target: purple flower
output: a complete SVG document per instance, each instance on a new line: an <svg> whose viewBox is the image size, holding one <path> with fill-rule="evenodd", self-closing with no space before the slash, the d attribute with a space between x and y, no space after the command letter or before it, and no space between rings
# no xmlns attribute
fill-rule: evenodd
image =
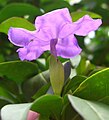
<svg viewBox="0 0 109 120"><path fill-rule="evenodd" d="M31 31L21 28L10 28L8 34L10 42L11 42L15 45L20 47L17 51L21 60L34 60L38 58L44 51L50 50L53 55L56 56L60 56L64 58L71 58L79 54L80 54L81 50L74 35L86 36L89 32L93 31L98 29L102 22L101 19L97 19L95 20L90 17L87 15L84 16L77 21L73 23L71 17L67 8L63 8L65 9L61 9L55 10L44 15L37 17L35 21L35 25L36 29L35 31Z"/></svg>

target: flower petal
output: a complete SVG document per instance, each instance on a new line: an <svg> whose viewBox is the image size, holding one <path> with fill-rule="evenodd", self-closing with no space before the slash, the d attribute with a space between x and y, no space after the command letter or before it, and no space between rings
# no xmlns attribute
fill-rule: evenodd
<svg viewBox="0 0 109 120"><path fill-rule="evenodd" d="M28 50L29 48L32 52L32 50L42 49L43 51L50 50L50 41L43 41L37 38L35 38L33 42L32 40L28 45Z"/></svg>
<svg viewBox="0 0 109 120"><path fill-rule="evenodd" d="M97 30L98 28L102 23L101 19L95 19L95 20L90 17L91 16L86 15L84 16L78 20L79 21L72 23L78 26L78 28L79 29L75 30L75 34L78 35L82 36L86 36L89 32Z"/></svg>
<svg viewBox="0 0 109 120"><path fill-rule="evenodd" d="M62 57L65 58L71 58L81 53L81 48L80 48L74 35L69 35L69 36L63 39L58 40L58 42L56 46L57 51L57 55Z"/></svg>
<svg viewBox="0 0 109 120"><path fill-rule="evenodd" d="M50 39L52 39L52 37L48 28L47 27L40 30L38 30L36 34L35 33L36 39L38 39L42 42L49 42L50 44Z"/></svg>
<svg viewBox="0 0 109 120"><path fill-rule="evenodd" d="M51 34L53 39L57 38L58 36L59 31L62 29L63 25L67 23L71 23L72 21L71 17L70 16L69 12L67 8L63 8L65 9L61 9L55 10L44 15L37 17L35 23L35 25L39 31L39 29L47 28L50 33Z"/></svg>
<svg viewBox="0 0 109 120"><path fill-rule="evenodd" d="M64 38L71 34L72 34L76 33L74 32L80 27L76 24L71 23L71 24L68 23L64 25L61 30L59 34L59 38Z"/></svg>
<svg viewBox="0 0 109 120"><path fill-rule="evenodd" d="M22 61L25 60L29 60L30 61L35 60L45 51L39 50L37 49L36 51L36 49L31 51L32 50L30 50L26 48L19 48L17 51L19 55L19 57Z"/></svg>
<svg viewBox="0 0 109 120"><path fill-rule="evenodd" d="M31 110L30 110L27 117L27 120L38 120L39 116L39 114L38 113Z"/></svg>
<svg viewBox="0 0 109 120"><path fill-rule="evenodd" d="M39 43L39 41L34 41L36 40L32 41L28 44L28 45L23 48L19 48L17 51L21 60L27 60L32 61L30 60L35 60L39 57L40 57L43 52L47 50L50 50L50 45L47 44L47 45L42 42L43 43Z"/></svg>
<svg viewBox="0 0 109 120"><path fill-rule="evenodd" d="M22 46L20 47L26 46L33 38L34 40L35 31L29 31L25 29L21 28L12 28L12 26L9 30L8 35L8 39L9 37L10 42L17 46Z"/></svg>
<svg viewBox="0 0 109 120"><path fill-rule="evenodd" d="M26 48L19 48L17 51L19 55L19 57L22 61L25 60L26 60L27 50Z"/></svg>
<svg viewBox="0 0 109 120"><path fill-rule="evenodd" d="M30 61L35 60L39 57L41 56L41 54L45 51L37 50L35 51L30 51L27 55L25 60L26 60Z"/></svg>

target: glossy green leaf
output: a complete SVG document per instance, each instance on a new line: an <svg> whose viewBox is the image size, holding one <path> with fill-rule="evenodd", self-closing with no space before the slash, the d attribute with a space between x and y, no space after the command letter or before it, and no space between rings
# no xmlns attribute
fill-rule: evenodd
<svg viewBox="0 0 109 120"><path fill-rule="evenodd" d="M52 1L51 4L50 2L48 6L48 4L46 5L47 4L42 5L42 7L46 13L47 12L54 10L63 8L68 7L66 8L72 9L72 8L66 1L62 1L58 0L59 1Z"/></svg>
<svg viewBox="0 0 109 120"><path fill-rule="evenodd" d="M52 87L52 88L54 92L54 94L59 95L60 95L64 84L64 68L61 62L58 60L52 55L51 54L49 69L50 67L49 71L50 69L50 80Z"/></svg>
<svg viewBox="0 0 109 120"><path fill-rule="evenodd" d="M76 96L87 99L92 100L101 101L105 103L109 104L109 85L108 87L109 83L109 68L102 70L94 74L89 77L83 82L81 83L79 87L75 90L73 94Z"/></svg>
<svg viewBox="0 0 109 120"><path fill-rule="evenodd" d="M75 77L71 79L70 84L69 82L68 86L69 91L71 88L72 92L76 90L78 87L86 78L85 76L78 76L80 75L76 76Z"/></svg>
<svg viewBox="0 0 109 120"><path fill-rule="evenodd" d="M82 58L79 64L76 69L77 76L78 75L87 75L91 73L89 72L91 72L95 69L95 65L94 65L88 60L85 59L87 58Z"/></svg>
<svg viewBox="0 0 109 120"><path fill-rule="evenodd" d="M70 95L68 97L71 104L74 109L86 120L109 120L109 106L98 102L94 102L78 98L79 97L75 97Z"/></svg>
<svg viewBox="0 0 109 120"><path fill-rule="evenodd" d="M8 79L4 77L3 79L1 76L0 81L0 86L4 88L6 88L4 89L15 95L18 95L19 93L19 88L15 81L9 80Z"/></svg>
<svg viewBox="0 0 109 120"><path fill-rule="evenodd" d="M23 104L19 104L9 105L4 106L1 110L1 116L2 120L15 120L17 117L17 120L26 120L27 119L27 115L30 108L32 104L33 103L27 103Z"/></svg>
<svg viewBox="0 0 109 120"><path fill-rule="evenodd" d="M49 82L49 71L47 71L49 70L45 71L36 75L25 81L24 82L22 86L23 93L24 93L27 100L30 101L32 96L40 89Z"/></svg>
<svg viewBox="0 0 109 120"><path fill-rule="evenodd" d="M3 8L0 12L0 22L2 22L7 19L11 17L25 17L26 15L30 17L28 18L33 21L34 19L37 15L41 15L41 13L40 9L32 5L25 3L11 3L13 4L9 4Z"/></svg>
<svg viewBox="0 0 109 120"><path fill-rule="evenodd" d="M35 95L31 98L36 99L43 95L47 93L48 89L50 88L50 84L49 83L45 85L40 88L35 94Z"/></svg>
<svg viewBox="0 0 109 120"><path fill-rule="evenodd" d="M38 58L36 61L36 62L38 66L39 72L47 70L46 69L46 63L45 58Z"/></svg>
<svg viewBox="0 0 109 120"><path fill-rule="evenodd" d="M11 103L6 100L4 100L0 99L0 109L4 106L8 104L9 104Z"/></svg>
<svg viewBox="0 0 109 120"><path fill-rule="evenodd" d="M61 115L61 120L83 120L79 114L74 110L76 109L72 109L72 105L70 103L68 98L68 94L67 93L64 97L63 95L63 105L64 103Z"/></svg>
<svg viewBox="0 0 109 120"><path fill-rule="evenodd" d="M30 77L36 74L37 74L37 69L38 69L36 65L36 64L29 62L14 61L10 62L8 62L0 63L0 76L2 77L6 77L10 80L12 80L19 84L20 84L25 80Z"/></svg>
<svg viewBox="0 0 109 120"><path fill-rule="evenodd" d="M103 18L99 15L95 13L87 11L78 11L76 12L72 12L71 14L73 22L74 21L76 21L85 15L88 15L93 18L101 18L99 19Z"/></svg>
<svg viewBox="0 0 109 120"><path fill-rule="evenodd" d="M16 97L16 96L11 93L3 88L4 87L0 87L0 99L3 100L4 100L10 103L16 103L17 102Z"/></svg>
<svg viewBox="0 0 109 120"><path fill-rule="evenodd" d="M11 18L10 18L6 20L0 24L0 32L6 33L7 34L10 27L15 27L24 28L32 31L35 30L35 26L31 23L25 19L23 18L17 17L13 17Z"/></svg>
<svg viewBox="0 0 109 120"><path fill-rule="evenodd" d="M36 99L36 102L35 100L31 108L32 110L37 112L40 113L41 117L46 117L47 119L47 115L49 117L52 117L52 119L55 118L56 119L60 119L61 114L62 110L62 106L63 106L62 102L62 98L58 96L54 95L46 95L42 96L40 98Z"/></svg>
<svg viewBox="0 0 109 120"><path fill-rule="evenodd" d="M83 118L73 109L72 108L71 104L69 102L68 104L64 106L62 113L62 120L83 120Z"/></svg>
<svg viewBox="0 0 109 120"><path fill-rule="evenodd" d="M63 93L64 94L68 93L70 91L74 92L78 87L86 78L85 76L76 76L74 77L70 80L68 82L64 88Z"/></svg>

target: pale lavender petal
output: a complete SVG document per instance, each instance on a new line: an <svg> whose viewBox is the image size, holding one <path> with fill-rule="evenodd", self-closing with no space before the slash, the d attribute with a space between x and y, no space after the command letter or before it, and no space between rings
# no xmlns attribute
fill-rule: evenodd
<svg viewBox="0 0 109 120"><path fill-rule="evenodd" d="M19 55L19 58L22 60L27 60L32 61L30 60L35 60L39 57L40 57L43 52L47 50L50 50L50 45L47 44L47 45L42 42L43 43L40 42L39 44L39 41L34 41L36 40L32 41L28 44L28 45L23 48L19 48L17 51Z"/></svg>
<svg viewBox="0 0 109 120"><path fill-rule="evenodd" d="M31 60L36 60L44 51L38 49L36 50L37 49L30 51L32 50L30 50L26 48L19 48L17 51L19 55L19 58L23 61L24 60L33 61ZM25 49L26 49L26 50L25 51Z"/></svg>
<svg viewBox="0 0 109 120"><path fill-rule="evenodd" d="M52 36L53 39L57 38L60 30L62 29L63 25L65 25L67 23L72 23L72 20L70 16L69 12L67 8L63 8L65 9L61 9L55 10L44 15L37 17L35 23L35 25L39 31L39 29L47 28L49 32Z"/></svg>
<svg viewBox="0 0 109 120"><path fill-rule="evenodd" d="M67 37L62 39L58 40L58 42L56 46L57 51L57 55L62 57L65 58L71 58L81 53L81 48L80 48L74 35L71 35Z"/></svg>
<svg viewBox="0 0 109 120"><path fill-rule="evenodd" d="M33 39L35 40L33 41L28 44L28 48L30 51L37 50L38 49L43 51L50 50L50 40L49 42L47 41L43 41L39 39L35 38L37 39Z"/></svg>
<svg viewBox="0 0 109 120"><path fill-rule="evenodd" d="M12 28L12 26L9 30L8 35L8 37L11 43L15 44L14 45L22 47L27 45L33 38L34 40L35 31L31 31L21 28Z"/></svg>
<svg viewBox="0 0 109 120"><path fill-rule="evenodd" d="M27 48L19 48L17 51L19 55L19 57L22 61L25 60L26 60L27 52Z"/></svg>
<svg viewBox="0 0 109 120"><path fill-rule="evenodd" d="M78 20L79 21L72 23L78 26L79 27L76 31L75 29L75 34L78 35L82 36L86 36L89 32L97 30L98 28L102 23L101 19L92 19L90 16L86 15L84 16Z"/></svg>
<svg viewBox="0 0 109 120"><path fill-rule="evenodd" d="M37 48L37 51L32 51L28 52L28 53L25 59L26 60L30 61L35 60L39 57L41 56L41 54L45 51L38 50Z"/></svg>
<svg viewBox="0 0 109 120"><path fill-rule="evenodd" d="M59 38L64 38L71 34L74 34L76 30L78 30L79 27L78 24L74 24L72 23L70 24L68 23L64 25L61 30L59 34Z"/></svg>
<svg viewBox="0 0 109 120"><path fill-rule="evenodd" d="M50 32L48 27L47 27L45 28L44 28L40 30L37 31L35 35L37 40L40 40L42 42L47 42L48 43L49 42L50 44L50 41L52 38L51 32Z"/></svg>
<svg viewBox="0 0 109 120"><path fill-rule="evenodd" d="M32 43L31 41L27 47L28 51L27 57L26 55L26 60L30 60L28 61L34 60L41 56L41 55L44 51L43 47L42 49L41 47L42 47L38 41L33 41Z"/></svg>

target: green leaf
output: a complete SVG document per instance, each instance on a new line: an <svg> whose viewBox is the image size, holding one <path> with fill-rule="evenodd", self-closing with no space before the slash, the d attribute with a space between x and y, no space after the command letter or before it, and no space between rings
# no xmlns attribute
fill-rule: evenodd
<svg viewBox="0 0 109 120"><path fill-rule="evenodd" d="M76 69L77 76L78 75L87 75L92 71L95 69L95 65L91 64L92 63L88 60L85 59L87 58L82 58L79 64Z"/></svg>
<svg viewBox="0 0 109 120"><path fill-rule="evenodd" d="M58 0L59 1L53 1L50 3L48 4L50 5L46 4L42 5L42 7L46 13L47 12L54 10L63 8L68 7L66 8L72 9L72 8L66 1L62 1Z"/></svg>
<svg viewBox="0 0 109 120"><path fill-rule="evenodd" d="M103 18L99 15L95 13L87 11L79 11L77 12L72 12L71 14L73 22L74 21L76 21L85 15L88 15L92 18L101 18L99 19Z"/></svg>
<svg viewBox="0 0 109 120"><path fill-rule="evenodd" d="M76 96L87 99L92 100L101 101L107 104L109 104L109 68L102 70L94 74L89 77L83 82L81 83L79 87L75 90L73 94Z"/></svg>
<svg viewBox="0 0 109 120"><path fill-rule="evenodd" d="M6 100L4 100L0 99L0 109L6 105L11 103Z"/></svg>
<svg viewBox="0 0 109 120"><path fill-rule="evenodd" d="M15 27L24 28L32 31L35 30L35 26L31 23L25 19L23 18L17 17L14 17L10 18L0 24L0 32L6 33L7 34L10 27Z"/></svg>
<svg viewBox="0 0 109 120"><path fill-rule="evenodd" d="M28 101L30 101L32 96L42 87L44 86L42 85L46 85L49 81L49 71L47 71L49 70L45 71L36 75L25 81L24 82L22 86L22 90L25 95L26 99L28 99Z"/></svg>
<svg viewBox="0 0 109 120"><path fill-rule="evenodd" d="M62 120L83 120L81 116L73 109L72 108L71 104L69 102L68 104L64 106L62 113Z"/></svg>
<svg viewBox="0 0 109 120"><path fill-rule="evenodd" d="M0 55L0 62L4 62L5 60L3 55L1 53Z"/></svg>
<svg viewBox="0 0 109 120"><path fill-rule="evenodd" d="M86 78L85 76L76 76L74 77L70 80L69 81L65 87L64 86L63 94L65 94L69 92L70 91L74 92L78 87Z"/></svg>
<svg viewBox="0 0 109 120"><path fill-rule="evenodd" d="M27 115L30 108L32 104L33 103L27 103L25 104L20 104L8 105L4 106L1 110L1 116L2 120L11 120L9 119L14 120L17 118L17 120L26 120L27 119Z"/></svg>
<svg viewBox="0 0 109 120"><path fill-rule="evenodd" d="M4 89L15 95L18 95L19 93L19 88L15 81L9 80L4 77L5 78L1 78L0 81L0 86L4 88L6 88Z"/></svg>
<svg viewBox="0 0 109 120"><path fill-rule="evenodd" d="M32 5L24 3L11 3L13 4L9 4L3 8L0 12L0 22L2 22L7 19L11 17L23 17L27 15L29 16L29 19L33 21L34 19L37 15L41 15L41 13L40 9Z"/></svg>
<svg viewBox="0 0 109 120"><path fill-rule="evenodd" d="M61 115L61 120L82 120L84 119L81 119L80 115L73 109L72 110L72 105L70 103L68 98L68 94L67 93L64 97L63 95L63 105L64 103Z"/></svg>
<svg viewBox="0 0 109 120"><path fill-rule="evenodd" d="M35 100L31 108L32 110L37 112L40 113L41 117L46 117L47 119L47 115L49 117L52 117L56 119L56 120L60 119L61 114L62 110L62 106L63 106L62 102L62 98L58 96L54 95L45 95L41 97L37 99L36 98L36 102Z"/></svg>
<svg viewBox="0 0 109 120"><path fill-rule="evenodd" d="M54 90L54 94L59 95L60 95L64 84L64 68L61 62L58 60L52 55L51 54L49 69L50 67L50 81L52 86L53 92Z"/></svg>
<svg viewBox="0 0 109 120"><path fill-rule="evenodd" d="M36 64L29 62L14 61L10 62L8 62L0 63L0 76L2 77L6 77L10 80L12 80L16 82L17 84L21 84L23 81L32 76L36 74L37 74L37 69L38 69L36 65Z"/></svg>
<svg viewBox="0 0 109 120"><path fill-rule="evenodd" d="M40 88L35 94L35 95L31 98L36 99L45 94L46 94L50 86L49 82L48 84L45 85Z"/></svg>
<svg viewBox="0 0 109 120"><path fill-rule="evenodd" d="M45 58L38 58L36 61L36 62L38 66L39 72L45 71L46 69L46 63Z"/></svg>
<svg viewBox="0 0 109 120"><path fill-rule="evenodd" d="M91 119L96 120L109 120L109 106L98 102L94 102L86 100L80 99L80 98L69 95L68 97L71 104L74 109L86 120L93 120Z"/></svg>
<svg viewBox="0 0 109 120"><path fill-rule="evenodd" d="M69 91L71 88L72 92L76 90L78 87L86 78L85 76L78 76L80 75L76 76L75 77L71 79L70 84L69 82L68 86Z"/></svg>
<svg viewBox="0 0 109 120"><path fill-rule="evenodd" d="M4 100L10 103L16 103L17 101L15 97L17 97L13 95L13 94L6 90L2 87L0 87L0 99L3 100Z"/></svg>
<svg viewBox="0 0 109 120"><path fill-rule="evenodd" d="M5 5L6 4L8 0L0 0L0 5Z"/></svg>

